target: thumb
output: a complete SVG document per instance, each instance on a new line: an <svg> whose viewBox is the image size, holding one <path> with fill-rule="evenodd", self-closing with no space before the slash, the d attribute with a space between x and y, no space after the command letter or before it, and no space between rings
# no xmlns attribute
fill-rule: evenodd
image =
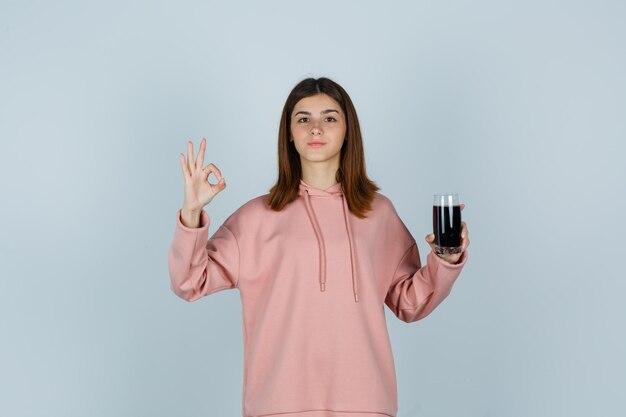
<svg viewBox="0 0 626 417"><path fill-rule="evenodd" d="M435 236L434 233L429 233L431 234L426 235L425 239L433 252L434 251L436 250Z"/></svg>

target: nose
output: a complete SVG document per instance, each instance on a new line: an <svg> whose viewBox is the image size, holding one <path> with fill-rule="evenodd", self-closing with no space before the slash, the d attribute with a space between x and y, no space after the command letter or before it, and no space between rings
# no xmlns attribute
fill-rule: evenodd
<svg viewBox="0 0 626 417"><path fill-rule="evenodd" d="M313 135L319 135L323 132L317 123L314 123L311 128L310 133Z"/></svg>

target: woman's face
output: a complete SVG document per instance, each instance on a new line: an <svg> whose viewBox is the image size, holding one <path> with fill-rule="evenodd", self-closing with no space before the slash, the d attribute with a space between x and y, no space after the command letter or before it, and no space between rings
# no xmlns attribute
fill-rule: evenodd
<svg viewBox="0 0 626 417"><path fill-rule="evenodd" d="M326 94L316 94L316 95L304 98L297 102L291 114L291 131L292 139L303 163L312 162L330 162L339 167L340 157L340 152L346 133L346 126L345 117L338 102ZM323 145L315 145L316 142Z"/></svg>

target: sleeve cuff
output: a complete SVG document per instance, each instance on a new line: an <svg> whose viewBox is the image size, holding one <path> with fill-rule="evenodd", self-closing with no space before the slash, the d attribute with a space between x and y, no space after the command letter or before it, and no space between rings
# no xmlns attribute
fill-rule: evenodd
<svg viewBox="0 0 626 417"><path fill-rule="evenodd" d="M199 227L197 228L192 228L188 227L183 224L181 219L182 209L180 209L176 212L177 226L187 231L196 231L202 229L208 228L210 221L208 214L204 209L201 211Z"/></svg>
<svg viewBox="0 0 626 417"><path fill-rule="evenodd" d="M439 265L444 266L449 269L461 269L465 264L468 258L467 249L465 249L462 253L457 263L453 264L445 260L439 256L431 250L428 256L430 258L429 261L438 263Z"/></svg>

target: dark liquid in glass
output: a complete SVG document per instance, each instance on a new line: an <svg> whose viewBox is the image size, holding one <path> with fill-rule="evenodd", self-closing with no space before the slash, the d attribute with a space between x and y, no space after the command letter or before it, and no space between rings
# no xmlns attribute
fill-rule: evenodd
<svg viewBox="0 0 626 417"><path fill-rule="evenodd" d="M443 247L461 247L461 212L460 205L456 205L454 206L433 206L433 232L435 236L435 245Z"/></svg>

